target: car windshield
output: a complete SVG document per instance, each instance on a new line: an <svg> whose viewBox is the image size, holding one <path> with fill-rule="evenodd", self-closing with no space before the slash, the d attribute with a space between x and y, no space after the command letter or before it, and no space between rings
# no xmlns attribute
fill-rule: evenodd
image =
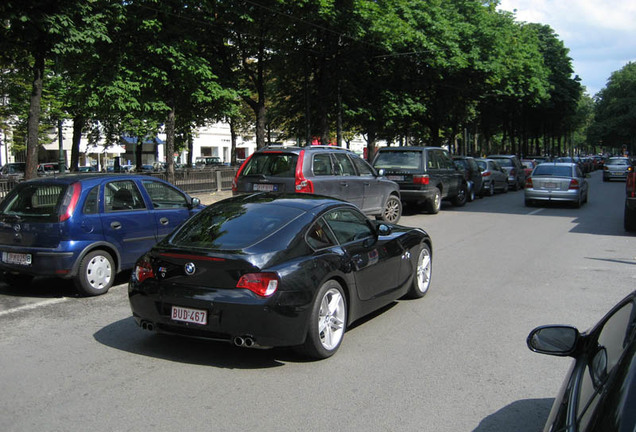
<svg viewBox="0 0 636 432"><path fill-rule="evenodd" d="M66 185L41 183L29 184L25 183L15 188L0 205L0 213L4 215L13 215L21 217L53 218L57 218L58 210L66 189Z"/></svg>
<svg viewBox="0 0 636 432"><path fill-rule="evenodd" d="M613 165L628 165L628 160L624 159L610 159L608 162L608 164Z"/></svg>
<svg viewBox="0 0 636 432"><path fill-rule="evenodd" d="M476 161L481 171L483 171L487 170L487 163L486 161L478 160Z"/></svg>
<svg viewBox="0 0 636 432"><path fill-rule="evenodd" d="M568 177L572 177L572 168L569 166L562 166L542 164L537 166L532 175L535 176L547 176Z"/></svg>
<svg viewBox="0 0 636 432"><path fill-rule="evenodd" d="M254 154L245 167L242 173L245 176L256 176L261 175L279 177L294 177L296 165L298 158L297 154L289 153L268 153L258 153Z"/></svg>
<svg viewBox="0 0 636 432"><path fill-rule="evenodd" d="M421 152L417 151L380 151L374 165L376 169L410 169L417 170L421 169L421 163L422 161Z"/></svg>
<svg viewBox="0 0 636 432"><path fill-rule="evenodd" d="M187 222L170 238L166 240L169 245L191 248L214 250L239 250L244 249L261 241L298 218L304 211L283 205L252 203L247 204L229 201L208 207Z"/></svg>

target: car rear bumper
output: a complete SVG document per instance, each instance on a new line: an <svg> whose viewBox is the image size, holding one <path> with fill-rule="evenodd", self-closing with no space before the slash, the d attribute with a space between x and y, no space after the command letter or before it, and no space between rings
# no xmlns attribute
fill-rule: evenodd
<svg viewBox="0 0 636 432"><path fill-rule="evenodd" d="M545 190L529 189L525 189L525 200L544 201L564 201L577 202L580 198L581 191L576 189L572 190L563 191L557 190Z"/></svg>
<svg viewBox="0 0 636 432"><path fill-rule="evenodd" d="M72 251L63 251L51 249L31 248L11 248L4 245L0 247L0 270L36 276L46 276L69 277L73 275L74 266L80 253L80 250ZM15 264L6 262L9 253L10 254L29 255L31 260L31 264Z"/></svg>
<svg viewBox="0 0 636 432"><path fill-rule="evenodd" d="M400 189L400 196L402 201L405 202L418 203L432 200L435 195L435 190L431 189L421 190L408 190Z"/></svg>
<svg viewBox="0 0 636 432"><path fill-rule="evenodd" d="M250 338L256 346L268 347L300 345L305 340L312 299L304 293L280 291L270 298L262 298L247 290L239 289L182 288L175 287L159 288L158 284L152 281L148 283L138 284L132 281L129 285L129 299L133 316L137 324L143 328L151 328L157 332L198 338L231 342L238 338ZM171 314L173 306L188 308L206 312L208 321L204 324L189 323L173 320Z"/></svg>

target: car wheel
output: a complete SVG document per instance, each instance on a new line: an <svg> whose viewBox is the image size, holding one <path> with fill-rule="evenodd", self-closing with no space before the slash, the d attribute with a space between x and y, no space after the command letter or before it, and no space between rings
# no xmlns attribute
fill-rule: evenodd
<svg viewBox="0 0 636 432"><path fill-rule="evenodd" d="M422 243L422 247L419 253L416 266L415 272L413 276L413 282L409 291L406 297L414 299L423 297L427 292L430 286L432 271L432 258L430 249L428 245Z"/></svg>
<svg viewBox="0 0 636 432"><path fill-rule="evenodd" d="M400 200L395 196L391 195L387 200L384 206L383 211L380 217L382 221L389 223L397 223L401 217L402 209L402 204Z"/></svg>
<svg viewBox="0 0 636 432"><path fill-rule="evenodd" d="M494 182L491 182L488 191L488 195L490 196L494 196L495 192L495 187Z"/></svg>
<svg viewBox="0 0 636 432"><path fill-rule="evenodd" d="M476 194L474 189L474 185L473 187L471 187L469 192L468 195L468 201L471 202L475 200L476 198Z"/></svg>
<svg viewBox="0 0 636 432"><path fill-rule="evenodd" d="M17 273L5 272L3 274L3 279L9 286L16 287L23 287L30 284L34 277L30 275Z"/></svg>
<svg viewBox="0 0 636 432"><path fill-rule="evenodd" d="M74 280L76 286L80 293L87 296L93 296L105 294L113 284L115 276L114 260L108 252L101 250L97 250L89 253L83 258L80 265L78 274Z"/></svg>
<svg viewBox="0 0 636 432"><path fill-rule="evenodd" d="M624 216L624 229L629 232L631 232L636 231L636 211L632 209L629 208L626 203L625 207Z"/></svg>
<svg viewBox="0 0 636 432"><path fill-rule="evenodd" d="M438 214L441 208L441 191L436 187L432 189L434 190L433 196L431 200L427 202L427 211L432 214Z"/></svg>
<svg viewBox="0 0 636 432"><path fill-rule="evenodd" d="M458 194L454 197L452 201L454 206L460 207L465 205L467 201L467 186L464 182L460 187L458 191Z"/></svg>
<svg viewBox="0 0 636 432"><path fill-rule="evenodd" d="M343 290L339 283L331 279L321 286L318 292L309 317L308 333L305 343L298 348L306 356L317 359L323 359L332 356L338 349L343 339L346 328L346 321L347 315L346 302Z"/></svg>

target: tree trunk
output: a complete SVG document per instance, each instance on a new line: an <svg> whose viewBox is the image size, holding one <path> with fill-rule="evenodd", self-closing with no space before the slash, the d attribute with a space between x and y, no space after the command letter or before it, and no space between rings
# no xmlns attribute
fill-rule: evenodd
<svg viewBox="0 0 636 432"><path fill-rule="evenodd" d="M175 137L175 109L173 105L167 116L166 125L166 138L165 149L166 167L167 181L173 184L175 183L174 161Z"/></svg>
<svg viewBox="0 0 636 432"><path fill-rule="evenodd" d="M236 153L237 135L234 124L234 122L230 117L229 121L231 140L231 146L230 163L232 166L236 165Z"/></svg>
<svg viewBox="0 0 636 432"><path fill-rule="evenodd" d="M45 62L43 53L37 51L33 68L33 75L32 90L30 98L30 103L27 124L27 140L26 157L25 180L37 177L37 168L38 160L37 155L39 143L39 124Z"/></svg>
<svg viewBox="0 0 636 432"><path fill-rule="evenodd" d="M71 147L71 158L69 170L72 172L76 172L78 170L80 149L81 138L86 122L85 118L79 114L73 118L73 133Z"/></svg>

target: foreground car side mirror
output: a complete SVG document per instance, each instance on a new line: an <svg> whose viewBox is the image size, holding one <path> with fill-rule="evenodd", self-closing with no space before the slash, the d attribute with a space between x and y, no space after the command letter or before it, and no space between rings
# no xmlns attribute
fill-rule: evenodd
<svg viewBox="0 0 636 432"><path fill-rule="evenodd" d="M199 206L201 203L200 199L198 198L192 198L191 203L191 208L195 208Z"/></svg>
<svg viewBox="0 0 636 432"><path fill-rule="evenodd" d="M537 327L531 331L527 339L527 344L530 350L539 353L558 356L570 356L575 352L580 336L579 330L571 326L555 325Z"/></svg>
<svg viewBox="0 0 636 432"><path fill-rule="evenodd" d="M377 171L378 176L383 177L385 176L385 169L383 168L379 169Z"/></svg>
<svg viewBox="0 0 636 432"><path fill-rule="evenodd" d="M377 230L378 235L382 236L386 236L390 234L391 234L391 227L383 223L382 223L378 225Z"/></svg>

